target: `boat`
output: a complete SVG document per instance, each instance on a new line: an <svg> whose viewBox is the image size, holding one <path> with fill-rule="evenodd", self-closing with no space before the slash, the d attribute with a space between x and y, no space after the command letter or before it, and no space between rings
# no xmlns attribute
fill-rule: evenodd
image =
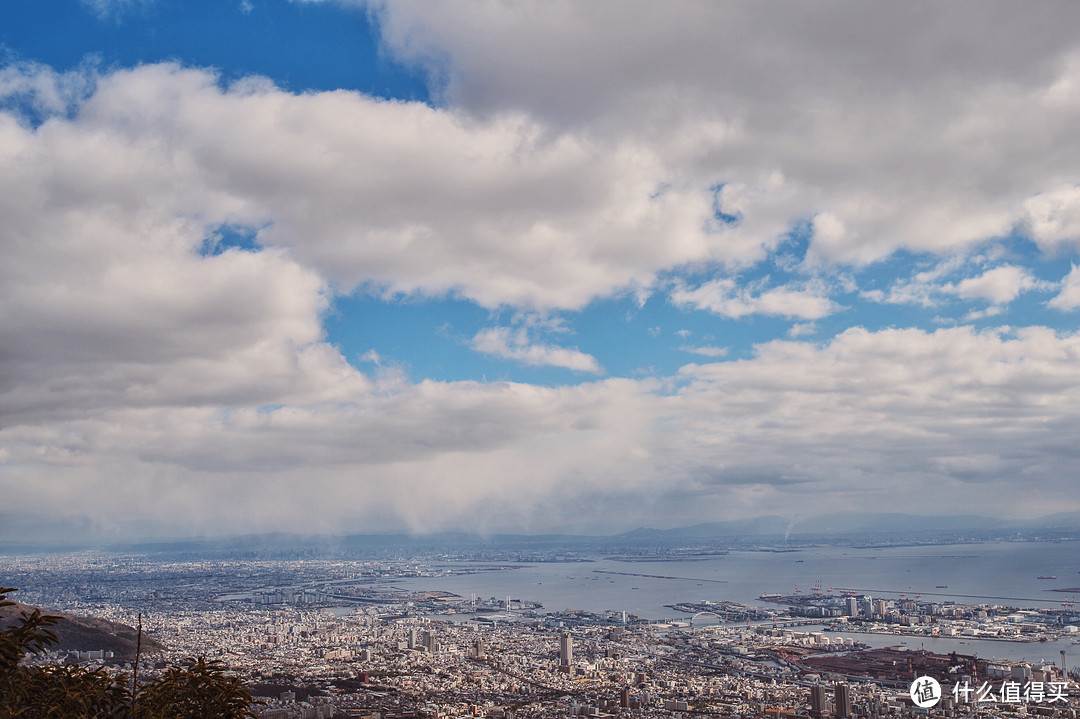
<svg viewBox="0 0 1080 719"><path fill-rule="evenodd" d="M1037 579L1042 580L1056 580L1057 576L1053 575L1049 575L1047 576L1038 576Z"/></svg>
<svg viewBox="0 0 1080 719"><path fill-rule="evenodd" d="M948 588L948 585L936 585L936 589L937 588L941 589Z"/></svg>

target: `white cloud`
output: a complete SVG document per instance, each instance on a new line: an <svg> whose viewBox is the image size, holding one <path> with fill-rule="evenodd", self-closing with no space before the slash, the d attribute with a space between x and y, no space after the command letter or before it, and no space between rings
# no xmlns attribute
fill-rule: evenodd
<svg viewBox="0 0 1080 719"><path fill-rule="evenodd" d="M58 119L13 142L45 151L37 160L59 163L72 183L91 179L78 158L92 156L102 162L103 182L95 180L98 202L141 203L140 211L166 220L182 215L257 225L261 244L288 249L293 256L346 288L361 285L384 293L460 294L488 307L579 308L595 298L625 291L645 292L660 270L688 262L737 258L748 251L741 243L703 228L712 199L708 186L680 178L677 159L637 138L555 132L516 112L480 121L458 112L415 103L381 101L345 91L294 95L252 78L222 90L213 73L153 64L102 76L73 119ZM47 87L58 79L39 70L23 80ZM668 190L656 197L655 188L666 181Z"/></svg>
<svg viewBox="0 0 1080 719"><path fill-rule="evenodd" d="M559 389L506 383L429 382L368 389L342 386L329 402L272 407L226 405L121 407L0 428L0 444L7 453L0 485L7 509L38 509L65 517L84 510L110 531L121 531L127 515L153 520L161 532L209 531L226 523L234 531L269 528L341 529L402 527L545 528L586 521L594 530L624 528L649 516L677 516L689 522L738 516L888 506L898 511L924 511L928 495L937 509L964 505L968 511L1020 515L1080 508L1069 469L1075 464L1075 428L1080 420L1080 336L1040 328L979 332L962 327L933 331L852 329L825 343L778 341L761 345L750 359L687 366L672 381L612 379ZM605 518L594 512L599 500L633 499L643 515ZM1007 510L997 501L1012 490Z"/></svg>
<svg viewBox="0 0 1080 719"><path fill-rule="evenodd" d="M0 101L17 101L45 115L55 115L68 113L93 92L95 76L92 58L86 62L82 68L64 73L56 73L46 66L28 62L8 64L0 67ZM9 119L18 122L23 119L13 113Z"/></svg>
<svg viewBox="0 0 1080 719"><path fill-rule="evenodd" d="M342 2L374 9L387 47L398 59L426 68L444 101L483 118L511 109L521 109L545 125L608 136L647 137L670 158L680 155L681 176L726 183L723 207L742 219L727 235L742 245L741 261L752 260L754 247L773 247L778 234L808 217L813 218L812 262L872 262L900 248L946 254L965 251L989 238L1007 235L1028 206L1074 176L1080 152L1073 130L1080 118L1080 50L1072 28L1080 19L1080 9L1058 5L1023 8L1007 2L955 4L943 12L913 13L906 7L844 3L829 5L733 3L617 3L530 2L514 4L451 2L432 9L427 2ZM1032 224L1037 238L1075 234L1071 221L1039 219ZM1045 218L1042 207L1032 206L1032 218Z"/></svg>
<svg viewBox="0 0 1080 719"><path fill-rule="evenodd" d="M580 351L532 341L526 328L522 327L515 330L507 327L496 327L482 330L474 337L471 343L472 348L479 352L534 366L547 366L562 367L580 372L603 373L602 369L594 357Z"/></svg>
<svg viewBox="0 0 1080 719"><path fill-rule="evenodd" d="M82 4L88 8L101 19L120 17L124 14L135 10L148 8L157 2L157 0L81 0Z"/></svg>
<svg viewBox="0 0 1080 719"><path fill-rule="evenodd" d="M963 316L962 321L966 323L1000 315L1005 311L1000 305L992 305L982 310L974 310L970 311Z"/></svg>
<svg viewBox="0 0 1080 719"><path fill-rule="evenodd" d="M782 286L764 290L755 295L752 287L740 288L734 279L720 278L705 283L694 289L689 289L683 286L676 287L670 294L672 302L680 306L686 306L710 311L723 316L735 318L758 314L804 319L819 319L835 312L839 307L826 296L824 287L818 283L795 287Z"/></svg>
<svg viewBox="0 0 1080 719"><path fill-rule="evenodd" d="M632 291L641 303L657 284L657 274L701 263L720 263L733 270L762 260L799 222L812 218L807 264L874 261L900 248L954 255L1024 223L1044 245L1070 236L1073 185L1060 185L1080 158L1068 120L1080 121L1080 105L1048 105L1041 98L1076 69L1065 34L1017 47L1008 63L981 44L1001 28L980 19L981 37L951 12L927 24L885 8L838 12L790 7L791 13L678 4L663 12L642 3L620 8L618 22L574 4L526 5L511 12L494 5L425 7L396 3L376 6L388 50L407 62L450 62L445 106L381 101L350 92L291 94L250 78L223 90L213 74L161 64L106 75L72 120L56 122L38 141L78 154L81 142L132 161L101 190L102 202L148 187L147 210L228 218L264 227L259 241L283 249L339 285L390 294L461 295L488 307L581 308L594 299ZM825 52L790 25L792 16L823 28L848 28ZM875 34L885 19L907 29L908 43L885 37L869 59L860 38ZM15 78L56 94L57 76L19 71ZM937 68L928 78L905 65L873 61L887 48L908 62ZM944 32L985 62L973 65L936 40ZM758 58L762 37L776 38L777 55ZM567 88L558 69L565 62L583 85ZM644 34L655 41L654 56L629 40ZM715 187L718 208L738 219L730 225L713 218ZM745 75L703 69L745 65ZM935 51L927 57L906 54L927 44ZM726 42L700 29L718 27Z"/></svg>
<svg viewBox="0 0 1080 719"><path fill-rule="evenodd" d="M78 119L53 119L32 130L8 113L0 113L0 237L5 259L0 266L0 341L4 356L0 377L0 404L5 423L30 425L136 408L254 406L266 403L319 403L349 392L363 391L371 384L323 341L322 314L328 309L327 280L286 251L275 247L259 252L226 251L205 256L199 252L223 222L243 219L243 201L190 181L193 147L159 134L147 148L100 118L95 94L82 105ZM65 88L85 86L38 68L21 68L27 85L7 84L8 88L32 87L44 98L68 96ZM62 88L50 95L50 82Z"/></svg>
<svg viewBox="0 0 1080 719"><path fill-rule="evenodd" d="M687 346L685 345L678 348L682 351L707 357L714 358L724 357L729 353L729 349L725 347L707 346Z"/></svg>
<svg viewBox="0 0 1080 719"><path fill-rule="evenodd" d="M1080 186L1073 184L1059 187L1031 198L1024 203L1025 222L1028 230L1034 239L1042 245L1053 247L1063 242L1080 240Z"/></svg>
<svg viewBox="0 0 1080 719"><path fill-rule="evenodd" d="M1038 282L1026 269L1013 265L1002 265L989 270L978 276L965 279L954 285L945 286L944 290L966 299L984 299L995 305L1003 305L1009 303L1022 293L1038 286Z"/></svg>
<svg viewBox="0 0 1080 719"><path fill-rule="evenodd" d="M875 302L897 304L913 304L928 308L938 306L946 297L956 297L967 300L981 300L991 303L991 308L968 312L964 322L1000 314L1006 306L1024 292L1049 289L1051 285L1037 279L1025 268L1011 264L991 265L998 259L992 247L988 252L972 256L956 256L937 264L906 279L896 280L888 291L872 290L860 293L863 298ZM988 266L982 273L960 279L956 277Z"/></svg>
<svg viewBox="0 0 1080 719"><path fill-rule="evenodd" d="M528 318L478 332L473 348L515 361L599 373L596 357L535 339L560 327L548 312L618 295L643 300L674 276L671 302L734 317L793 317L792 337L839 308L815 280L776 287L718 279L693 288L676 284L683 268L735 274L772 254L789 230L810 223L805 272L836 263L868 263L904 247L945 260L870 299L934 305L949 297L991 303L974 311L984 317L1038 285L1029 271L978 251L1018 225L1045 249L1076 247L1079 6L955 3L925 14L889 4L627 3L411 3L375 4L387 53L429 67L441 84L436 105L375 100L353 92L290 94L254 77L224 87L213 72L162 65L61 75L30 65L0 70L0 94L19 99L0 113L0 455L5 509L92 513L107 531L138 515L165 532L304 527L550 526L553 517L593 524L597 497L633 499L642 511L697 520L798 510L887 506L920 511L924 498L991 514L1079 508L1072 476L1080 400L1080 337L1043 329L849 330L830 340L767 342L749 359L689 365L671 379L597 381L557 388L501 383L409 381L398 371L358 372L323 337L322 319L333 287L390 295L461 296L492 309L522 310ZM198 252L223 223L257 228L261 252ZM1080 306L1075 268L1049 305L1063 311ZM14 110L26 99L52 119L34 127Z"/></svg>
<svg viewBox="0 0 1080 719"><path fill-rule="evenodd" d="M1062 281L1060 287L1060 293L1053 298L1048 303L1049 306L1059 310L1069 311L1080 307L1080 268L1074 263L1069 273Z"/></svg>

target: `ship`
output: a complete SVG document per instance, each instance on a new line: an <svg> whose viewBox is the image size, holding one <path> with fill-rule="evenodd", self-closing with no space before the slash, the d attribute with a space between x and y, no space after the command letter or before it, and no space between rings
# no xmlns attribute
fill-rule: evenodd
<svg viewBox="0 0 1080 719"><path fill-rule="evenodd" d="M1056 580L1057 576L1053 575L1049 575L1047 576L1038 576L1037 579L1042 580Z"/></svg>

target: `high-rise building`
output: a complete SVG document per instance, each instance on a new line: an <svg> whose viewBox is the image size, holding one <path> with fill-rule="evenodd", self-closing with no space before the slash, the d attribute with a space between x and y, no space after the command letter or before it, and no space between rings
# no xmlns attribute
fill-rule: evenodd
<svg viewBox="0 0 1080 719"><path fill-rule="evenodd" d="M844 683L836 683L834 697L835 705L835 716L845 719L852 716L851 690L849 685Z"/></svg>
<svg viewBox="0 0 1080 719"><path fill-rule="evenodd" d="M862 613L867 617L872 617L875 612L875 607L874 600L869 596L865 596L861 604Z"/></svg>
<svg viewBox="0 0 1080 719"><path fill-rule="evenodd" d="M811 687L810 694L810 716L820 719L826 715L828 702L826 685L816 685Z"/></svg>
<svg viewBox="0 0 1080 719"><path fill-rule="evenodd" d="M563 632L560 638L560 651L559 653L560 665L565 666L569 666L573 661L573 641L570 632Z"/></svg>
<svg viewBox="0 0 1080 719"><path fill-rule="evenodd" d="M848 616L858 616L859 604L857 597L846 597L845 603L846 605L846 610L845 614Z"/></svg>

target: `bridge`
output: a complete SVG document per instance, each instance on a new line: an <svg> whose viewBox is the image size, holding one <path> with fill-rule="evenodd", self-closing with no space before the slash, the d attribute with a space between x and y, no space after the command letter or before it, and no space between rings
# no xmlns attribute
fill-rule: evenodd
<svg viewBox="0 0 1080 719"><path fill-rule="evenodd" d="M721 622L725 621L727 617L712 611L706 611L700 611L692 615L689 619L689 623L692 628L694 626L694 622L698 617L711 615Z"/></svg>

